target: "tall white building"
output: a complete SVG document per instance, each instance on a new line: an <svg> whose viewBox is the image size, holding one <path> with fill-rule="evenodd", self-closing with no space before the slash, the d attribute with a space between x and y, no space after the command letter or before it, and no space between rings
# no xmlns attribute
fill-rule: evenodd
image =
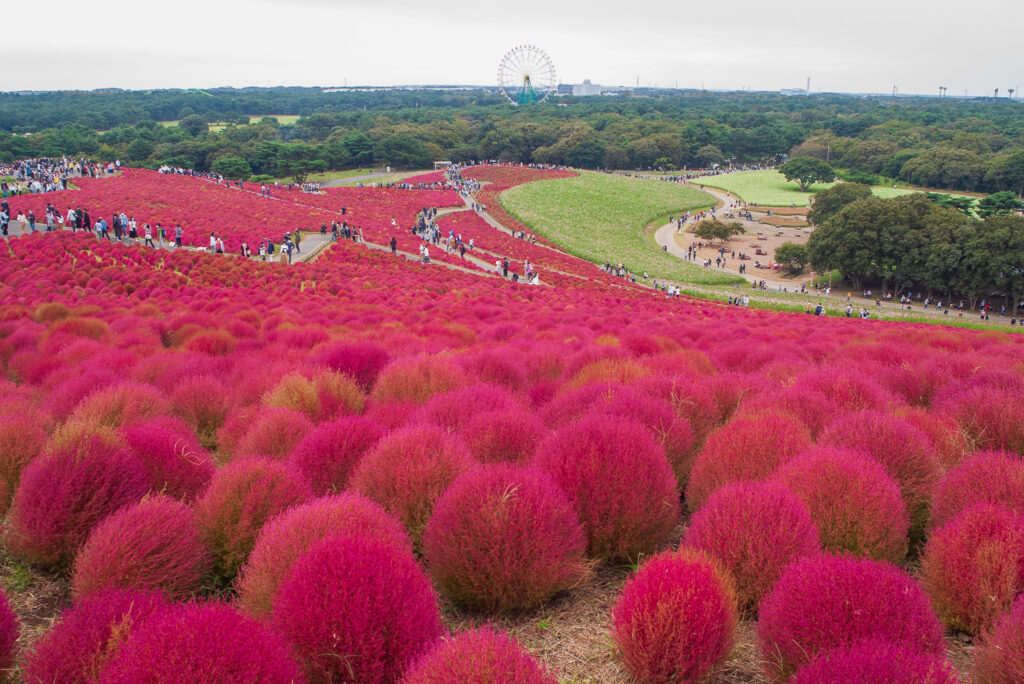
<svg viewBox="0 0 1024 684"><path fill-rule="evenodd" d="M601 94L603 89L600 84L593 84L589 79L585 79L582 84L574 84L572 87L572 94L575 96L597 96Z"/></svg>

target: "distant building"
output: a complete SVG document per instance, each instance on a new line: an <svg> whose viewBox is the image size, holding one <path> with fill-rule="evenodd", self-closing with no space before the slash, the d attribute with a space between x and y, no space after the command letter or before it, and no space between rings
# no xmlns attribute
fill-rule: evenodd
<svg viewBox="0 0 1024 684"><path fill-rule="evenodd" d="M572 95L574 86L571 84L559 84L557 87L557 94L562 95Z"/></svg>
<svg viewBox="0 0 1024 684"><path fill-rule="evenodd" d="M780 90L780 94L784 96L805 96L809 94L807 90L798 88L792 88L790 89L784 89Z"/></svg>
<svg viewBox="0 0 1024 684"><path fill-rule="evenodd" d="M603 90L601 85L591 83L590 79L585 79L582 84L574 85L572 87L572 94L579 97L594 96L600 95Z"/></svg>

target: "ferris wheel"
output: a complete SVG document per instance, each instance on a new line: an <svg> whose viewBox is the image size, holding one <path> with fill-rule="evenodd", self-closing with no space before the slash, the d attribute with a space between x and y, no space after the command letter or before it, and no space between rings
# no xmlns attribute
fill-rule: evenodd
<svg viewBox="0 0 1024 684"><path fill-rule="evenodd" d="M506 98L515 106L543 102L557 87L555 67L546 53L533 45L520 45L507 52L498 66L498 84Z"/></svg>

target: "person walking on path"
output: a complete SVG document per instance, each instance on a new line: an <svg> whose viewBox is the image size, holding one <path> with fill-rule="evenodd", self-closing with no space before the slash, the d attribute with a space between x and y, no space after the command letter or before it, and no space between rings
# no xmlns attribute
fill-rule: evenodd
<svg viewBox="0 0 1024 684"><path fill-rule="evenodd" d="M16 220L18 224L19 230L21 235L27 234L28 226L28 220L25 214L20 210L19 211Z"/></svg>
<svg viewBox="0 0 1024 684"><path fill-rule="evenodd" d="M152 237L152 230L149 224L145 223L143 228L144 232L144 236L145 240L144 245L151 247L155 249L156 247L153 242Z"/></svg>
<svg viewBox="0 0 1024 684"><path fill-rule="evenodd" d="M396 237L392 236L389 243L392 255L397 253L397 244Z"/></svg>
<svg viewBox="0 0 1024 684"><path fill-rule="evenodd" d="M182 246L182 242L183 232L180 224L177 224L175 228L175 244L178 248Z"/></svg>

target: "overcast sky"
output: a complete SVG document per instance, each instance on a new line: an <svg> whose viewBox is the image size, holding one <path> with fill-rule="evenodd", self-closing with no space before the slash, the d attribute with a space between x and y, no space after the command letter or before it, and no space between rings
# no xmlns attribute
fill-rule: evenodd
<svg viewBox="0 0 1024 684"><path fill-rule="evenodd" d="M950 95L1001 93L1024 83L1024 3L1019 0L858 0L854 2L769 0L465 0L288 0L45 0L30 2L5 2L2 20L6 39L0 45L0 90L24 90L299 85L494 84L498 62L508 49L522 43L536 44L550 54L562 83L577 83L587 78L605 85L651 85L687 88L772 90L803 86L809 75L812 91L871 92L936 93L942 84Z"/></svg>

